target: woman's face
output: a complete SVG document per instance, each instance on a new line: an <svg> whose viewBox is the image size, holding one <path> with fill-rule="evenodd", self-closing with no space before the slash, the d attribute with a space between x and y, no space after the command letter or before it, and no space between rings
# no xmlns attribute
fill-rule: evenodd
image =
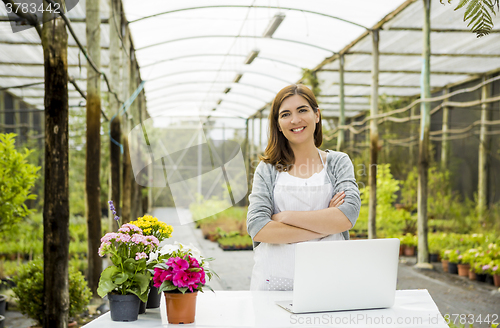
<svg viewBox="0 0 500 328"><path fill-rule="evenodd" d="M319 121L319 110L315 113L306 99L299 95L294 95L284 99L278 112L278 127L290 143L295 144L300 144L304 142L308 142L311 138L314 145L314 133L316 125Z"/></svg>

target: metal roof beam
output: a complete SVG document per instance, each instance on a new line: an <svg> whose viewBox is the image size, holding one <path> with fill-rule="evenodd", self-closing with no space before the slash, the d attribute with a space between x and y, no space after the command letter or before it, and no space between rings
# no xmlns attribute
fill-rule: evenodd
<svg viewBox="0 0 500 328"><path fill-rule="evenodd" d="M456 54L447 53L449 54L443 53L431 53L431 57L435 56L436 57L466 57L489 58L500 58L500 54L462 54L454 53ZM421 57L423 53L404 53L384 52L380 52L380 56L416 56ZM363 51L349 51L344 54L347 55L371 55L371 52Z"/></svg>
<svg viewBox="0 0 500 328"><path fill-rule="evenodd" d="M431 28L430 30L431 32L442 33L466 33L470 34L471 32L470 30L466 29L455 29L451 28L447 29L437 28ZM383 31L403 31L418 32L422 32L422 28L408 27L391 27L387 29L383 29ZM492 30L488 32L491 33L500 33L500 30Z"/></svg>
<svg viewBox="0 0 500 328"><path fill-rule="evenodd" d="M215 5L211 6L203 6L187 8L183 8L164 12L148 16L143 17L129 22L130 24L147 19L159 16L177 12L193 10L201 9L214 8L254 8L265 9L267 10L271 8L274 9L295 11L299 11L303 13L309 13L326 17L333 19L342 21L368 30L368 27L366 27L357 23L338 17L319 12L312 11L304 9L293 8L289 7L273 6L258 6L250 5L252 6L244 5Z"/></svg>
<svg viewBox="0 0 500 328"><path fill-rule="evenodd" d="M273 38L268 38L260 36L250 35L201 35L199 36L194 36L168 40L149 45L136 49L136 52L142 50L162 45L175 42L195 39L210 38L242 38L263 39L277 41L289 42L290 43L299 44L318 49L329 52L335 54L336 52L330 49L325 48L312 44L305 42L298 41L289 39Z"/></svg>
<svg viewBox="0 0 500 328"><path fill-rule="evenodd" d="M380 70L379 73L400 74L416 74L420 75L421 74L421 70ZM431 74L436 75L468 75L475 74L477 73L469 72L460 72L440 71L431 71ZM362 73L371 74L371 70L344 70L344 73ZM320 69L316 72L339 72L339 69Z"/></svg>
<svg viewBox="0 0 500 328"><path fill-rule="evenodd" d="M155 65L165 62L195 57L207 57L211 56L218 57L239 57L244 58L248 55L232 54L196 54L192 55L189 55L170 58L160 60L146 65L142 65L141 68L144 68ZM301 67L284 61L266 57L258 56L257 59L267 60L270 61L274 62L279 63L301 69Z"/></svg>
<svg viewBox="0 0 500 328"><path fill-rule="evenodd" d="M234 83L230 81L226 82L222 81L186 81L184 82L176 83L158 87L159 88L151 89L147 89L147 92L150 92L164 89L181 85L200 84L205 84L209 85L216 84L221 84L238 86L239 85L241 86L254 88L262 90L270 93L274 95L275 93L276 92L265 88L261 86L251 84L243 83L237 82L239 83Z"/></svg>
<svg viewBox="0 0 500 328"><path fill-rule="evenodd" d="M420 88L420 86L404 85L378 85L379 88L384 88L382 87L391 88ZM357 83L344 83L345 86L354 86L371 87L371 84ZM340 83L334 82L335 83L331 83L331 85L340 85Z"/></svg>
<svg viewBox="0 0 500 328"><path fill-rule="evenodd" d="M0 62L0 65L8 66L13 65L21 66L38 67L44 67L44 64L42 63L31 63L13 62ZM86 65L70 64L68 64L68 67L73 67L78 68L80 67L86 69ZM107 65L101 65L102 68L106 68L109 66Z"/></svg>
<svg viewBox="0 0 500 328"><path fill-rule="evenodd" d="M0 44L11 45L18 45L37 46L41 46L41 42L34 42L18 41L2 40L1 42L0 40ZM76 44L68 44L68 48L78 48L80 47ZM109 50L109 46L101 46L101 49L105 50Z"/></svg>
<svg viewBox="0 0 500 328"><path fill-rule="evenodd" d="M188 94L192 95L193 94L205 94L208 92L196 90L191 91L175 92L166 96L162 98L166 98L179 95ZM268 101L267 99L265 100L257 98L255 95L230 91L228 94L231 95L235 95L247 97L252 99L261 101L267 103ZM150 95L154 92L158 91L162 91L162 89L158 89L155 91L149 91L148 94Z"/></svg>
<svg viewBox="0 0 500 328"><path fill-rule="evenodd" d="M162 75L154 78L148 79L148 81L152 81L157 80L176 75L188 73L210 72L230 72L248 74L254 74L262 76L280 81L285 83L292 84L293 82L288 81L275 76L259 72L252 71L248 70L243 71L233 70L208 69L198 69L196 70L188 70L175 72L168 74Z"/></svg>

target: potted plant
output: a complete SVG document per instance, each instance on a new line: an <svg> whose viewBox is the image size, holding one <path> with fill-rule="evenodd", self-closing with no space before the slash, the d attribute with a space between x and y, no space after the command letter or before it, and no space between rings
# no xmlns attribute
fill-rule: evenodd
<svg viewBox="0 0 500 328"><path fill-rule="evenodd" d="M452 251L453 250L447 249L445 249L441 251L441 260L443 271L444 272L448 272L449 257Z"/></svg>
<svg viewBox="0 0 500 328"><path fill-rule="evenodd" d="M495 260L494 263L494 265L492 269L492 273L495 287L500 287L500 260Z"/></svg>
<svg viewBox="0 0 500 328"><path fill-rule="evenodd" d="M429 256L429 262L439 262L440 260L440 251L441 249L439 240L437 235L435 234L431 234L428 236Z"/></svg>
<svg viewBox="0 0 500 328"><path fill-rule="evenodd" d="M469 277L470 269L470 265L474 257L477 252L477 249L471 248L473 249L469 249L462 254L461 253L458 257L458 261L459 261L457 265L458 271L459 276Z"/></svg>
<svg viewBox="0 0 500 328"><path fill-rule="evenodd" d="M20 311L36 321L36 326L41 326L44 318L43 291L43 261L39 259L25 264L20 267L17 274L11 279L15 285L12 289L18 301ZM92 295L82 274L76 267L70 265L69 270L69 316L70 320L74 320L77 314L82 313L88 305Z"/></svg>
<svg viewBox="0 0 500 328"><path fill-rule="evenodd" d="M155 236L159 243L171 237L173 230L172 226L165 223L150 215L144 215L143 217L139 217L136 221L129 222L132 224L140 228L145 236ZM145 308L158 308L160 304L160 295L157 290L153 285L152 280L150 280L148 298L146 303L141 301L141 306L138 314L145 313ZM153 269L154 263L148 263L147 268L151 275L154 273ZM148 255L150 258L150 254L157 251L157 247L154 247Z"/></svg>
<svg viewBox="0 0 500 328"><path fill-rule="evenodd" d="M416 247L418 244L418 238L417 236L410 233L406 233L403 237L400 238L400 242L404 245L404 249L403 251L405 256L414 256Z"/></svg>
<svg viewBox="0 0 500 328"><path fill-rule="evenodd" d="M153 236L144 236L141 229L134 225L130 224L125 224L120 227L117 233L107 233L101 240L101 245L99 249L99 255L102 257L108 254L113 264L105 269L101 274L99 285L97 291L100 297L105 297L107 294L110 305L111 319L114 321L133 321L137 320L140 305L140 301L146 302L149 288L149 283L151 276L150 272L146 270L146 262L150 251L159 245L157 238Z"/></svg>
<svg viewBox="0 0 500 328"><path fill-rule="evenodd" d="M206 287L213 291L206 283L206 276L210 280L215 273L209 269L208 261L214 260L210 258L206 259L202 257L199 251L193 247L187 247L179 243L172 245L167 245L162 248L159 263L154 266L154 277L153 275L154 286L158 288L159 293L163 292L166 300L166 307L168 322L174 324L186 324L194 322L196 305L196 298L198 291L203 292L203 288Z"/></svg>

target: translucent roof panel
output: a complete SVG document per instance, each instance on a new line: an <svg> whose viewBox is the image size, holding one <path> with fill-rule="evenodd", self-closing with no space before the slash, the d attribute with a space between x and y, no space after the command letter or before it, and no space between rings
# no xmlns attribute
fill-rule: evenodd
<svg viewBox="0 0 500 328"><path fill-rule="evenodd" d="M368 30L376 26L380 28L379 93L391 96L418 96L420 91L422 60L422 34L423 14L422 1L382 0L377 1L311 0L266 1L260 0L197 0L177 1L149 0L145 6L133 0L123 0L124 10L142 80L146 81L145 88L148 112L152 116L159 116L202 115L218 118L228 117L247 118L264 109L263 116L267 115L269 104L280 89L301 79L305 68L317 70L321 93L318 100L325 116L337 116L340 108L340 86L338 52L345 54L345 104L346 116L353 116L369 108L371 91L372 39ZM455 3L442 5L437 1L431 1L431 87L435 89L473 77L500 69L500 16L494 16L495 32L479 39L469 31L463 19L464 9L454 12ZM13 34L9 22L0 21L0 88L44 82L43 53L39 37L33 28ZM86 93L87 62L70 33L68 39L68 72L82 91ZM101 0L101 70L109 75L109 1ZM85 1L81 0L68 14L79 42L86 47ZM32 86L8 90L37 108L43 109L43 83ZM85 101L70 83L70 106L84 105ZM274 32L266 36L265 32L274 22L278 23ZM5 6L0 5L0 17L7 17ZM100 90L108 92L104 80Z"/></svg>
<svg viewBox="0 0 500 328"><path fill-rule="evenodd" d="M142 76L147 82L145 87L149 110L153 116L161 113L163 108L179 105L184 110L210 110L222 108L240 115L251 115L271 101L276 93L285 86L299 81L303 75L303 68L312 69L325 59L332 56L402 3L404 1L364 1L363 6L345 1L288 1L284 3L276 1L186 1L180 2L150 1L147 6L138 7L136 1L124 0L124 7L134 41L138 62L142 69ZM271 37L264 37L264 32L276 15L283 15L283 20ZM244 63L253 51L256 56L249 64ZM173 97L172 93L178 93L178 97ZM182 98L190 100L183 103ZM234 82L238 75L240 80Z"/></svg>

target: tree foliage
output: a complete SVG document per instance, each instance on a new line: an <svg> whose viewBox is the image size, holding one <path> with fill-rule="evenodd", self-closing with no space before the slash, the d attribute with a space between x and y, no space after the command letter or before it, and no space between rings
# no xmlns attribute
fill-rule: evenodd
<svg viewBox="0 0 500 328"><path fill-rule="evenodd" d="M478 38L490 33L494 25L492 19L491 13L496 15L495 8L495 4L497 12L499 9L499 0L461 0L457 6L454 10L457 10L467 6L464 15L464 21L469 21L468 27L472 25L471 30ZM449 4L453 0L448 0ZM443 4L443 0L439 1Z"/></svg>
<svg viewBox="0 0 500 328"><path fill-rule="evenodd" d="M15 147L15 134L12 133L8 134L0 134L0 232L8 230L17 222L31 213L24 202L29 199L36 199L36 195L30 193L31 189L34 185L38 175L37 174L40 168L28 163L27 158L32 151L27 149L22 152L17 151Z"/></svg>

